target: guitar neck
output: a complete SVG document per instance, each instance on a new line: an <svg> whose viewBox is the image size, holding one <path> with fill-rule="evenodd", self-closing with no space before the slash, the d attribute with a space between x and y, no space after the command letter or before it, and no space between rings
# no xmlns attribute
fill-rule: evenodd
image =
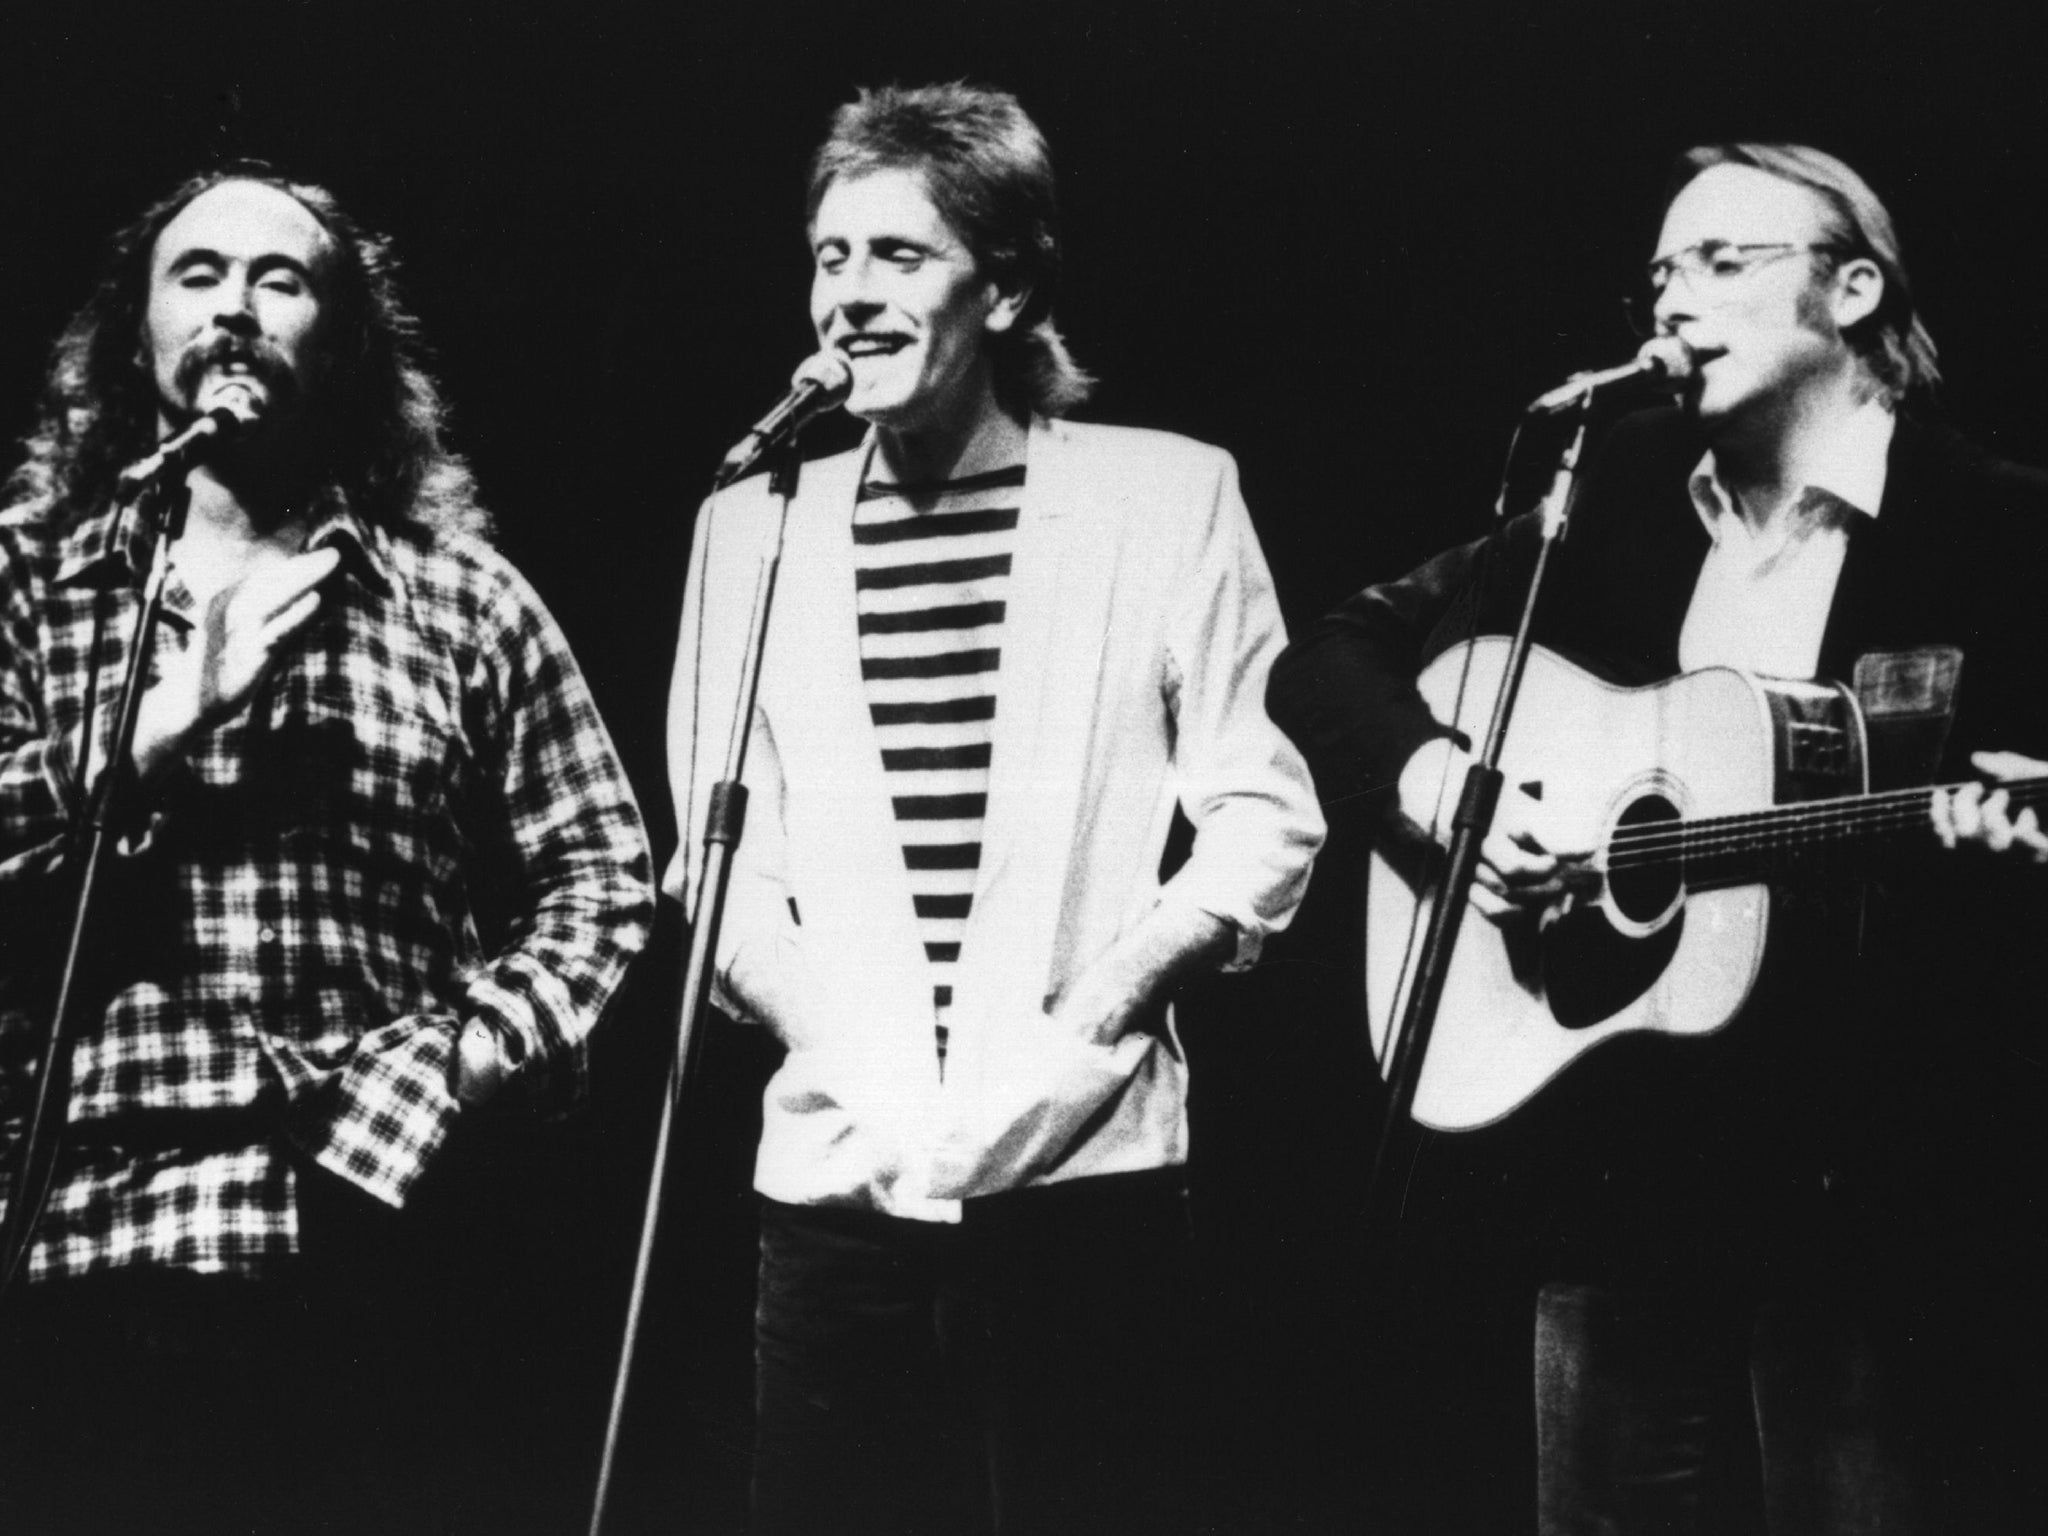
<svg viewBox="0 0 2048 1536"><path fill-rule="evenodd" d="M1609 869L1681 865L1687 885L1695 889L1749 883L1769 876L1786 863L1821 855L1873 850L1932 829L1932 801L1937 788L1954 790L1962 785L1932 786L1789 804L1760 811L1708 818L1646 822L1617 829L1609 843ZM2014 810L2048 803L2048 776L2005 783Z"/></svg>

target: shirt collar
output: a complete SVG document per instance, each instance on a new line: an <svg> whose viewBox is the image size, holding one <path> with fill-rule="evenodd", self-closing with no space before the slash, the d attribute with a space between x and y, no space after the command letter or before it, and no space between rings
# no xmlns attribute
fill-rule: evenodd
<svg viewBox="0 0 2048 1536"><path fill-rule="evenodd" d="M393 592L388 550L382 530L366 525L357 515L339 491L326 493L323 512L316 520L304 544L307 550L333 546L339 554L344 568L369 589L385 597Z"/></svg>
<svg viewBox="0 0 2048 1536"><path fill-rule="evenodd" d="M1877 519L1887 480L1888 454L1896 423L1894 412L1880 399L1872 397L1822 429L1819 436L1808 445L1807 478L1797 505L1809 512L1840 509ZM1714 451L1707 449L1687 482L1693 505L1710 536L1716 536L1721 519L1734 513L1734 502L1720 478Z"/></svg>
<svg viewBox="0 0 2048 1536"><path fill-rule="evenodd" d="M110 505L90 515L76 519L60 538L54 583L61 586L78 582L103 569L139 575L146 565L151 538L146 520L139 515L124 516L122 508Z"/></svg>
<svg viewBox="0 0 2048 1536"><path fill-rule="evenodd" d="M138 515L124 517L119 507L109 506L74 523L61 539L55 583L59 585L80 581L102 568L140 577L148 562L150 531L145 519ZM393 591L388 554L381 531L365 525L338 490L324 491L304 548L335 547L345 568L370 590L387 596Z"/></svg>

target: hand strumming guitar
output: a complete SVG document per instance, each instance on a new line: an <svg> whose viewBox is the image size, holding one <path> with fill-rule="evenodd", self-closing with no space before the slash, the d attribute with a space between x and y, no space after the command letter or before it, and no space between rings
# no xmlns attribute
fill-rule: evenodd
<svg viewBox="0 0 2048 1536"><path fill-rule="evenodd" d="M1497 923L1519 912L1538 912L1599 880L1590 863L1594 848L1575 839L1543 801L1510 784L1504 786L1488 836L1484 840L1470 900L1474 909ZM1474 758L1448 737L1436 737L1416 750L1403 768L1398 787L1400 811L1447 846L1451 836L1451 817Z"/></svg>

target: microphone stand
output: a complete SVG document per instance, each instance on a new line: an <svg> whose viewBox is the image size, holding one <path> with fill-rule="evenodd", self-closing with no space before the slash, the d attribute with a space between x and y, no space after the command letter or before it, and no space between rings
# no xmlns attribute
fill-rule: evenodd
<svg viewBox="0 0 2048 1536"><path fill-rule="evenodd" d="M699 1021L708 1003L733 854L743 833L747 795L742 779L779 565L801 466L793 433L770 449L769 493L779 501L774 537L759 563L749 625L722 776L711 788L703 830L704 862L685 965L677 1028L677 1039L657 1134L634 1274L588 1534L601 1536L652 1261L675 1114L694 1072Z"/></svg>
<svg viewBox="0 0 2048 1536"><path fill-rule="evenodd" d="M1541 541L1480 756L1469 768L1451 823L1452 835L1446 859L1442 860L1414 979L1400 1018L1386 1072L1389 1096L1367 1186L1367 1227L1385 1209L1390 1225L1399 1208L1387 1202L1395 1156L1405 1135L1452 956L1466 911L1483 843L1492 825L1503 781L1498 762L1526 668L1536 607L1551 554L1566 532L1587 430L1590 392L1578 399L1573 433L1559 459L1541 506Z"/></svg>
<svg viewBox="0 0 2048 1536"><path fill-rule="evenodd" d="M67 833L82 870L50 1024L43 1047L27 1124L16 1146L4 1226L0 1226L0 1301L23 1269L51 1189L69 1106L69 1051L82 1009L80 977L92 932L110 833L122 825L136 786L130 760L140 705L153 654L173 546L182 533L191 495L183 477L184 460L161 460L134 485L133 498L120 508L119 518L138 513L157 530L116 712L116 724L108 762L88 792L83 821ZM90 767L95 723L88 713L82 736L79 768L82 782Z"/></svg>

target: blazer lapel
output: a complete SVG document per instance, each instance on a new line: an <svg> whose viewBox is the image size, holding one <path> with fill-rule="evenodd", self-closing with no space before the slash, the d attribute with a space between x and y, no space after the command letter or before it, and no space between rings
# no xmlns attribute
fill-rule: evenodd
<svg viewBox="0 0 2048 1536"><path fill-rule="evenodd" d="M1821 675L1847 679L1863 652L1927 640L1928 608L1942 584L1926 580L1927 572L1944 568L1950 560L1938 541L1929 543L1928 532L1939 529L1938 491L1931 482L1936 469L1926 433L1902 416L1896 424L1887 466L1885 492L1877 518L1853 518L1848 545L1824 635L1820 661Z"/></svg>
<svg viewBox="0 0 2048 1536"><path fill-rule="evenodd" d="M864 449L805 467L806 480L791 515L774 616L773 719L786 782L817 818L795 844L820 851L792 876L799 890L813 883L842 919L830 928L848 939L844 951L824 958L841 985L867 995L879 1016L868 1027L900 1035L930 1056L931 997L892 802L870 720L860 666L851 523L860 472L868 458Z"/></svg>
<svg viewBox="0 0 2048 1536"><path fill-rule="evenodd" d="M1033 426L1003 641L981 870L963 947L955 998L955 1026L970 1035L986 1014L1036 1013L1043 998L1084 789L1114 582L1115 524L1123 509L1099 495L1091 501L1086 462L1077 463L1075 445L1059 425L1039 420Z"/></svg>

